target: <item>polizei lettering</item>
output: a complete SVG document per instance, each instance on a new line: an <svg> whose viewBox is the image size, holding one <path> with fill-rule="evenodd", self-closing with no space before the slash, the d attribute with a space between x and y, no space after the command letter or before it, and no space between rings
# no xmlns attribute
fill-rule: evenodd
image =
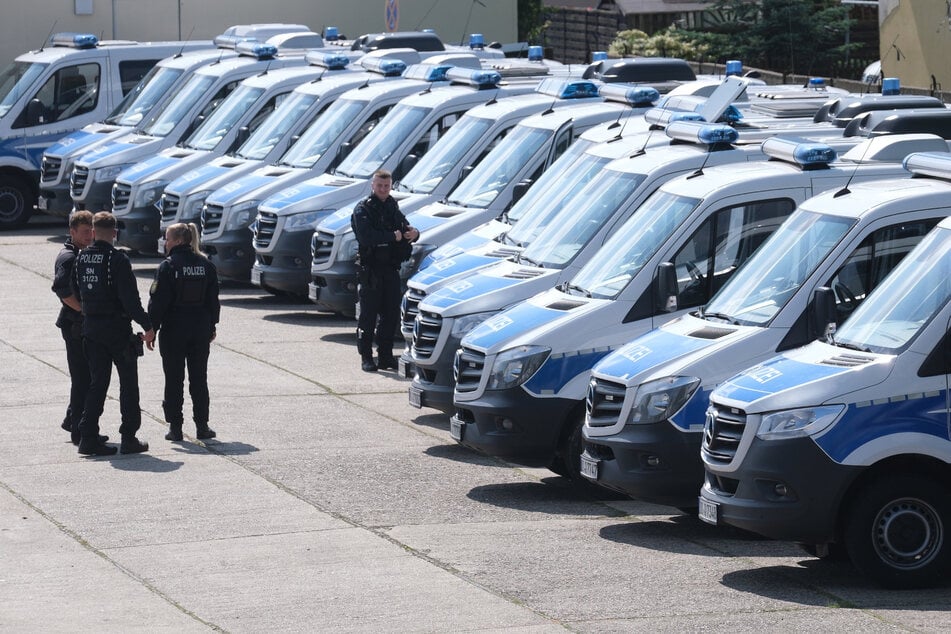
<svg viewBox="0 0 951 634"><path fill-rule="evenodd" d="M205 276L205 268L202 264L197 266L182 266L182 272L185 277L201 277Z"/></svg>
<svg viewBox="0 0 951 634"><path fill-rule="evenodd" d="M104 260L104 254L100 253L81 253L79 257L80 262L84 264L91 264L102 263Z"/></svg>

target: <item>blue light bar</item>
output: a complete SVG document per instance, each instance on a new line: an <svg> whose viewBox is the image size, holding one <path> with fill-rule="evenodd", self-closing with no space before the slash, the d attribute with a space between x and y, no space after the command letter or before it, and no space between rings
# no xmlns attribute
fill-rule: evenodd
<svg viewBox="0 0 951 634"><path fill-rule="evenodd" d="M734 123L744 118L740 110L731 104L727 107L719 117L718 122ZM700 105L698 109L703 108Z"/></svg>
<svg viewBox="0 0 951 634"><path fill-rule="evenodd" d="M896 95L900 94L900 78L884 78L882 82L882 95Z"/></svg>
<svg viewBox="0 0 951 634"><path fill-rule="evenodd" d="M808 86L810 89L819 90L824 90L826 86L824 78L819 77L809 78Z"/></svg>
<svg viewBox="0 0 951 634"><path fill-rule="evenodd" d="M651 126L666 127L673 122L684 121L702 121L702 117L697 113L693 112L654 107L648 110L644 114L645 121Z"/></svg>
<svg viewBox="0 0 951 634"><path fill-rule="evenodd" d="M725 143L735 143L739 137L738 131L728 125L690 121L673 121L667 126L666 131L667 136L674 140L692 143L712 144Z"/></svg>
<svg viewBox="0 0 951 634"><path fill-rule="evenodd" d="M739 76L742 72L742 62L739 60L727 60L726 65L726 70L725 72L726 76Z"/></svg>
<svg viewBox="0 0 951 634"><path fill-rule="evenodd" d="M544 50L542 46L536 46L529 46L527 55L529 61L540 61L544 59Z"/></svg>
<svg viewBox="0 0 951 634"><path fill-rule="evenodd" d="M449 65L414 64L407 67L406 71L402 74L403 78L431 82L440 82L447 81L447 72L453 66Z"/></svg>
<svg viewBox="0 0 951 634"><path fill-rule="evenodd" d="M591 61L594 62L605 60L608 58L607 51L593 51L591 57Z"/></svg>
<svg viewBox="0 0 951 634"><path fill-rule="evenodd" d="M359 64L368 71L383 75L388 77L391 76L401 75L406 69L406 64L401 60L393 58L381 57L362 57Z"/></svg>
<svg viewBox="0 0 951 634"><path fill-rule="evenodd" d="M214 37L213 41L216 47L234 50L239 42L257 41L256 38L251 38L243 36L239 36L226 34L221 34Z"/></svg>
<svg viewBox="0 0 951 634"><path fill-rule="evenodd" d="M903 167L916 176L925 176L951 180L951 153L939 152L917 152L908 155L903 162Z"/></svg>
<svg viewBox="0 0 951 634"><path fill-rule="evenodd" d="M480 88L488 88L497 87L501 80L501 75L497 71L489 70L476 70L454 67L448 70L446 74L447 79L454 83L464 84Z"/></svg>
<svg viewBox="0 0 951 634"><path fill-rule="evenodd" d="M826 165L836 159L836 151L827 144L798 138L771 137L763 142L762 151L769 158L799 165L803 167Z"/></svg>
<svg viewBox="0 0 951 634"><path fill-rule="evenodd" d="M339 32L338 27L330 26L325 29L323 36L325 40L332 41L336 41L339 37Z"/></svg>
<svg viewBox="0 0 951 634"><path fill-rule="evenodd" d="M259 60L266 60L274 58L277 54L278 50L276 46L252 40L247 40L236 43L235 50L240 56L245 56L254 57Z"/></svg>
<svg viewBox="0 0 951 634"><path fill-rule="evenodd" d="M98 45L99 39L93 34L87 33L61 32L51 35L50 40L53 46L68 47L82 49L92 48Z"/></svg>
<svg viewBox="0 0 951 634"><path fill-rule="evenodd" d="M617 102L627 104L633 106L645 106L649 104L657 102L660 98L660 94L654 87L642 86L629 87L622 84L605 84L599 87L599 95L607 101Z"/></svg>
<svg viewBox="0 0 951 634"><path fill-rule="evenodd" d="M331 70L340 70L346 68L350 62L350 58L343 54L327 53L319 51L310 51L305 55L305 59L308 65L322 67Z"/></svg>
<svg viewBox="0 0 951 634"><path fill-rule="evenodd" d="M474 33L470 35L469 45L471 49L484 49L484 38L483 34L479 33Z"/></svg>
<svg viewBox="0 0 951 634"><path fill-rule="evenodd" d="M555 77L551 77L541 81L535 89L537 93L554 97L561 99L572 99L591 98L599 96L598 87L594 82L586 80L569 80Z"/></svg>

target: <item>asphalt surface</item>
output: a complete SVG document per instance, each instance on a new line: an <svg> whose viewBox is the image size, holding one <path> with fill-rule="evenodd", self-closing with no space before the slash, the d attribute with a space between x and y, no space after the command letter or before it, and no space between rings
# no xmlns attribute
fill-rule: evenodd
<svg viewBox="0 0 951 634"><path fill-rule="evenodd" d="M210 360L211 422L219 437L202 444L187 422L185 442L166 442L161 403L163 379L157 349L140 360L143 420L140 436L152 445L145 455L81 458L60 426L68 392L65 352L54 322L59 303L50 291L54 258L65 235L60 219L36 218L26 230L0 234L0 631L153 631L530 632L725 631L946 632L951 630L951 586L911 592L885 591L859 576L848 563L812 559L795 546L708 526L677 511L579 488L545 470L519 468L463 449L450 439L445 415L408 406L405 381L391 372L362 373L355 348L355 323L233 283L222 287L222 318ZM101 424L103 432L118 440L118 388L115 376ZM144 300L159 259L136 256L133 261Z"/></svg>

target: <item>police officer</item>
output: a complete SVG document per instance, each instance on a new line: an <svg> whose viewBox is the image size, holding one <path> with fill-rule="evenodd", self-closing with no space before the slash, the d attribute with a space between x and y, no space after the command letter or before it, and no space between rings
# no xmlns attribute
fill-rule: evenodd
<svg viewBox="0 0 951 634"><path fill-rule="evenodd" d="M163 408L169 431L164 438L173 441L182 441L185 366L187 366L190 394L198 439L214 438L217 434L208 426L209 414L209 392L207 382L207 366L211 341L215 340L220 311L217 273L215 266L198 250L199 240L198 228L193 224L176 223L167 228L165 245L168 256L159 266L150 293L148 312L154 326L160 333L159 344L165 378Z"/></svg>
<svg viewBox="0 0 951 634"><path fill-rule="evenodd" d="M359 245L358 264L360 274L359 287L358 350L361 356L363 372L375 372L378 368L397 369L397 362L393 355L393 343L398 322L401 287L399 265L410 257L413 242L419 238L419 232L410 226L390 193L393 178L387 170L377 170L371 180L371 195L356 205L351 218L351 224ZM374 362L372 348L375 339L379 364Z"/></svg>
<svg viewBox="0 0 951 634"><path fill-rule="evenodd" d="M113 246L117 233L115 215L101 210L93 216L94 243L77 254L73 279L74 291L82 303L84 348L90 372L90 383L80 424L79 454L88 455L113 455L117 448L106 444L99 436L99 424L114 365L120 381L121 442L119 450L125 454L147 451L149 445L135 437L141 423L137 366L137 358L142 352L142 341L151 343L155 336L148 314L143 309L129 258ZM131 320L136 321L146 332L137 335L132 332Z"/></svg>
<svg viewBox="0 0 951 634"><path fill-rule="evenodd" d="M74 265L78 252L93 242L93 214L88 211L78 211L69 216L69 237L55 260L52 290L62 302L56 324L60 331L66 347L67 365L70 377L70 395L65 417L61 425L63 429L70 432L73 444L79 444L80 436L79 426L90 381L89 369L83 349L82 334L82 311L79 299L74 293L72 284Z"/></svg>

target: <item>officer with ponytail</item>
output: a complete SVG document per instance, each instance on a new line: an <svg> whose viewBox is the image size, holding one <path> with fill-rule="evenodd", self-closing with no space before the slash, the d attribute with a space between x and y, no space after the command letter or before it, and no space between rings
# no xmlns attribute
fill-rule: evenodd
<svg viewBox="0 0 951 634"><path fill-rule="evenodd" d="M177 223L168 227L165 237L166 259L159 265L150 292L148 312L158 336L165 381L163 408L169 431L164 438L173 441L182 441L183 435L184 378L187 369L197 439L212 439L217 435L209 426L209 393L207 381L207 367L211 343L215 338L220 312L217 269L200 251L198 229L194 224Z"/></svg>

